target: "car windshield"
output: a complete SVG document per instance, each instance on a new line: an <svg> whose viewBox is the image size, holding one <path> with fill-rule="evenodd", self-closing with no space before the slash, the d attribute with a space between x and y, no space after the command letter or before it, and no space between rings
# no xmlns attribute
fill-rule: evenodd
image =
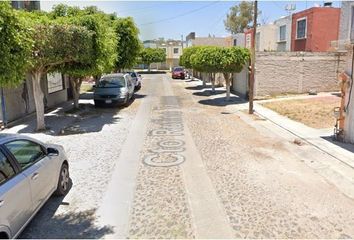
<svg viewBox="0 0 354 240"><path fill-rule="evenodd" d="M183 68L175 68L174 71L183 71Z"/></svg>
<svg viewBox="0 0 354 240"><path fill-rule="evenodd" d="M100 80L98 86L100 88L113 88L111 87L118 88L125 87L125 78L122 76L117 76L115 77L105 77Z"/></svg>

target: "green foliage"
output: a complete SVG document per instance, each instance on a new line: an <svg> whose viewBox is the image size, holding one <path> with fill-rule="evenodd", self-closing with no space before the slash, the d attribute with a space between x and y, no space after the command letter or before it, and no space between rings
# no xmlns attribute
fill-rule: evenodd
<svg viewBox="0 0 354 240"><path fill-rule="evenodd" d="M114 29L116 36L117 34L118 39L116 47L117 57L115 67L118 70L125 69L133 67L136 63L137 58L139 55L141 48L141 43L139 39L139 31L135 24L133 19L130 17L126 18L118 18L114 23Z"/></svg>
<svg viewBox="0 0 354 240"><path fill-rule="evenodd" d="M216 73L216 72L229 73L240 72L245 64L249 61L250 53L248 49L240 47L221 47L207 46L205 47L199 47L195 53L190 56L191 62L193 69L201 72Z"/></svg>
<svg viewBox="0 0 354 240"><path fill-rule="evenodd" d="M85 42L83 47L87 49L85 52L81 52L82 56L82 61L67 62L61 66L61 71L72 76L80 77L84 77L92 75L102 75L103 73L110 72L113 70L114 65L117 54L115 48L117 41L112 24L111 18L94 7L88 7L82 10L76 7L70 7L62 4L55 7L50 15L50 16L58 21L82 27L91 32L91 42Z"/></svg>
<svg viewBox="0 0 354 240"><path fill-rule="evenodd" d="M90 48L92 44L93 33L85 28L71 24L57 22L44 17L34 18L30 22L31 38L33 42L32 53L30 60L31 65L30 68L30 72L44 72L55 71L61 68L62 64L80 62L88 60L88 56L87 51L90 52ZM26 13L31 15L36 13Z"/></svg>
<svg viewBox="0 0 354 240"><path fill-rule="evenodd" d="M149 64L153 63L164 62L166 59L166 54L164 50L159 48L143 48L140 53L140 61L145 64Z"/></svg>
<svg viewBox="0 0 354 240"><path fill-rule="evenodd" d="M220 50L219 52L219 47L211 46L206 46L202 47L199 47L191 57L191 63L194 69L200 72L205 72L209 73L216 72L219 67L220 55L219 57Z"/></svg>
<svg viewBox="0 0 354 240"><path fill-rule="evenodd" d="M242 1L241 3L230 8L230 11L227 15L226 19L224 20L224 24L227 31L229 31L233 34L237 33L241 33L243 32L245 28L250 27L250 25L253 19L253 14L254 10L253 7L253 3L251 2Z"/></svg>
<svg viewBox="0 0 354 240"><path fill-rule="evenodd" d="M245 64L249 61L250 57L250 53L249 49L241 47L231 47L229 48L220 48L219 51L220 61L218 67L218 72L227 73L237 73L241 72Z"/></svg>
<svg viewBox="0 0 354 240"><path fill-rule="evenodd" d="M192 46L194 47L189 47L184 49L179 61L181 66L184 66L186 68L193 68L191 61L191 56L197 52L197 50L201 48L202 47L196 46Z"/></svg>
<svg viewBox="0 0 354 240"><path fill-rule="evenodd" d="M31 46L32 42L28 40L30 33L27 29L24 24L24 19L19 16L15 10L13 10L8 1L0 1L0 63L0 86L15 86L23 81L24 79L25 72L29 62L29 58L31 54Z"/></svg>

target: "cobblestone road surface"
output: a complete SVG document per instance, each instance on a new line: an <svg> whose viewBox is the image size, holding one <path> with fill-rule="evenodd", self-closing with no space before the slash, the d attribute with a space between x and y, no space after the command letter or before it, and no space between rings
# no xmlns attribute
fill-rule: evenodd
<svg viewBox="0 0 354 240"><path fill-rule="evenodd" d="M121 236L133 238L210 238L354 238L354 200L348 197L304 162L299 153L313 151L313 146L298 146L265 129L255 128L259 120L250 118L246 121L242 120L242 112L228 112L224 105L230 104L223 101L224 93L219 91L216 99L209 98L210 92L195 81L172 80L165 74L144 75L144 86L134 102L127 108L118 111L114 109L93 109L87 100L87 111L72 119L66 115L57 113L47 118L54 127L51 133L31 134L31 127L15 128L11 131L27 133L42 140L64 145L70 159L73 187L64 199L51 198L22 234L21 238L95 238ZM116 226L111 220L122 216L112 216L109 223L102 225L106 221L96 213L105 207L105 196L116 196L117 206L112 212L124 211L129 213L123 224ZM139 136L131 136L138 113L142 107L149 113L146 132ZM126 147L125 141L130 136L130 140L143 139L142 147L136 146L136 159L123 159L119 157ZM120 172L133 172L130 178L116 180L118 185L108 187L112 176ZM65 124L80 130L82 134L56 135ZM132 202L119 204L123 198L121 188L131 196ZM317 161L326 159L323 154L314 152L311 157ZM237 99L232 104L242 103ZM118 160L127 164L117 164Z"/></svg>

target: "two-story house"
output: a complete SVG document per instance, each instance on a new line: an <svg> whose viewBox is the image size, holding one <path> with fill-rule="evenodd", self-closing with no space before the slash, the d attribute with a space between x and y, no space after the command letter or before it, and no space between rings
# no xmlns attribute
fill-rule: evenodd
<svg viewBox="0 0 354 240"><path fill-rule="evenodd" d="M324 52L329 50L331 46L331 42L338 40L338 35L340 15L340 8L336 8L329 6L324 7L315 7L296 13L292 15L291 43L291 51L299 51L320 52Z"/></svg>

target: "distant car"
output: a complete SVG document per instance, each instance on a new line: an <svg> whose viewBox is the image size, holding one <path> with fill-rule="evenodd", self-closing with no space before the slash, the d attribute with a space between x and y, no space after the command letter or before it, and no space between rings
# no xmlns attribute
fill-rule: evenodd
<svg viewBox="0 0 354 240"><path fill-rule="evenodd" d="M175 67L174 69L173 67L172 74L172 78L175 79L185 79L185 72L183 68L181 67Z"/></svg>
<svg viewBox="0 0 354 240"><path fill-rule="evenodd" d="M142 79L141 75L137 73L132 71L133 72L126 72L129 73L135 85L135 90L139 90L141 89Z"/></svg>
<svg viewBox="0 0 354 240"><path fill-rule="evenodd" d="M118 73L114 74L110 74L102 76L98 84L94 88L94 102L96 106L100 106L105 104L108 105L124 105L128 104L129 100L133 97L134 93L135 86L130 75L127 73Z"/></svg>
<svg viewBox="0 0 354 240"><path fill-rule="evenodd" d="M16 238L53 193L62 196L68 192L70 187L69 169L68 160L65 154L63 147L59 145L47 144L26 136L15 134L0 134L0 238Z"/></svg>

